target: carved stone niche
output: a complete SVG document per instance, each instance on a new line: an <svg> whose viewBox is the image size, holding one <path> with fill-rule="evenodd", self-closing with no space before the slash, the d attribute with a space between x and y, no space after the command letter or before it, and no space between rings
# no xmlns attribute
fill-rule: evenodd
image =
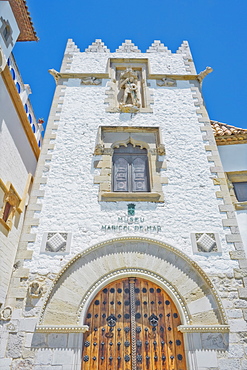
<svg viewBox="0 0 247 370"><path fill-rule="evenodd" d="M109 72L111 80L108 84L108 89L106 92L107 97L105 103L109 104L106 110L108 112L121 112L126 113L149 112L153 112L150 106L153 102L150 95L150 92L147 85L148 67L148 63L147 59L137 59L111 58L109 64Z"/></svg>

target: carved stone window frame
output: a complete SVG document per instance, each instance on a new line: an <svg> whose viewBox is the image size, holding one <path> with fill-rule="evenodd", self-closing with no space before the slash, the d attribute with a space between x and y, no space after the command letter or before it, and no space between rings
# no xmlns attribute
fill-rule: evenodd
<svg viewBox="0 0 247 370"><path fill-rule="evenodd" d="M162 170L166 170L165 151L164 143L161 143L161 136L159 127L132 127L126 126L122 127L116 126L99 126L94 155L96 156L100 156L100 158L95 159L95 167L100 169L100 175L96 175L94 179L94 183L99 185L99 201L133 201L164 202L164 194L162 188L162 184L167 184L167 177L162 177ZM113 165L113 157L114 149L122 145L126 146L129 142L134 146L138 146L147 149L150 187L150 192L113 192L112 187ZM129 134L129 138L126 140L117 140L110 144L106 145L103 138L105 132L118 134L124 132ZM151 145L147 142L133 138L131 135L133 133L137 134L152 133L155 138L155 142Z"/></svg>
<svg viewBox="0 0 247 370"><path fill-rule="evenodd" d="M3 225L6 230L9 231L11 230L13 223L14 215L15 217L17 211L19 214L22 212L21 203L22 200L18 193L14 187L10 182L7 182L6 185L4 183L0 178L0 188L2 195L1 203L0 207L0 224ZM9 203L11 207L10 211L6 220L4 220L4 214L5 208L7 203Z"/></svg>
<svg viewBox="0 0 247 370"><path fill-rule="evenodd" d="M229 190L232 202L236 210L246 210L247 208L247 201L241 201L243 202L238 201L234 188L234 183L243 182L247 182L247 171L236 171L232 172L228 172L226 173L227 177Z"/></svg>
<svg viewBox="0 0 247 370"><path fill-rule="evenodd" d="M141 88L142 100L142 104L138 111L138 112L143 113L152 113L153 111L150 104L153 104L153 99L151 96L147 83L150 68L149 66L149 62L147 58L109 58L107 68L109 72L110 80L108 83L108 89L106 92L107 98L105 99L105 103L108 103L108 107L106 109L107 112L113 112L111 113L121 112L121 109L119 107L119 102L117 98L119 91L117 76L118 72L123 71L129 68L133 69L134 72L138 72L141 77L139 83ZM137 113L133 111L132 113Z"/></svg>

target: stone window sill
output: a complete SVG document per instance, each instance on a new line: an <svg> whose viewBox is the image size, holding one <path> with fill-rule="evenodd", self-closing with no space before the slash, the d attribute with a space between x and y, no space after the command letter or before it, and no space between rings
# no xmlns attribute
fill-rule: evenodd
<svg viewBox="0 0 247 370"><path fill-rule="evenodd" d="M127 192L105 192L101 193L101 201L113 201L134 201L153 202L164 202L160 193L154 192L137 192L133 193Z"/></svg>

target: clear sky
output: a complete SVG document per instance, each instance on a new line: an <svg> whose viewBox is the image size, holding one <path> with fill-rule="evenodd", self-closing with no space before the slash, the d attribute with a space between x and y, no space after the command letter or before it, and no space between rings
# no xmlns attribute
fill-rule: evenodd
<svg viewBox="0 0 247 370"><path fill-rule="evenodd" d="M77 45L82 51L97 38L102 39L109 49L114 52L125 39L131 39L144 53L154 40L160 40L174 53L185 39L189 42L198 74L208 66L212 67L215 71L206 77L203 83L203 94L210 118L222 122L239 127L247 128L247 73L246 69L247 51L247 0L241 0L136 0L115 1L107 0L93 0L89 1L73 0L26 0L40 42L18 42L14 49L14 54L21 72L24 82L30 84L33 93L31 99L36 117L47 120L55 86L53 77L48 73L48 69L53 68L59 71L65 47L68 38L72 38Z"/></svg>

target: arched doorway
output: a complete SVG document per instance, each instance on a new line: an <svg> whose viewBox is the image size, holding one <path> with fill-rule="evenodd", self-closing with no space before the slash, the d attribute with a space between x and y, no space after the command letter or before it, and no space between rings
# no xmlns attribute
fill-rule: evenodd
<svg viewBox="0 0 247 370"><path fill-rule="evenodd" d="M82 370L118 370L186 370L186 364L184 351L183 336L176 328L181 323L177 309L171 299L166 292L153 282L138 278L127 278L113 282L102 289L93 300L87 312L85 324L89 326L89 330L84 336L82 363Z"/></svg>

